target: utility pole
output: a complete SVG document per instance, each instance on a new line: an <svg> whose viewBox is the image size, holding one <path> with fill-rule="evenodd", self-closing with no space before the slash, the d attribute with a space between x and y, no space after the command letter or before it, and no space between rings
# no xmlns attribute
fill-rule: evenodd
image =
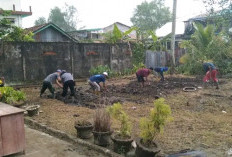
<svg viewBox="0 0 232 157"><path fill-rule="evenodd" d="M172 15L173 13L172 20L172 33L171 46L172 60L172 66L174 67L172 67L174 70L175 62L175 36L176 22L176 12L177 4L177 0L173 0L173 11Z"/></svg>

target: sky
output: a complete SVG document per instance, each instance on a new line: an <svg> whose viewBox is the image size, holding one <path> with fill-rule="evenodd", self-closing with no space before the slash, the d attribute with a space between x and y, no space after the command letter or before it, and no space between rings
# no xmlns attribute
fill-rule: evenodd
<svg viewBox="0 0 232 157"><path fill-rule="evenodd" d="M100 28L105 27L114 23L115 22L120 22L129 26L132 26L130 19L133 15L136 6L141 4L144 0L21 0L21 6L23 11L29 11L29 6L33 7L32 8L32 16L23 19L23 27L25 28L33 26L35 20L42 16L47 19L49 15L50 10L56 6L60 8L64 8L65 4L72 5L76 7L78 12L78 20L81 20L77 25L77 29L83 26L87 29L88 28ZM205 9L204 5L201 0L177 0L177 21L183 21L200 14L204 13ZM166 0L165 5L170 8L170 11L172 11L173 0ZM150 2L152 0L145 0Z"/></svg>

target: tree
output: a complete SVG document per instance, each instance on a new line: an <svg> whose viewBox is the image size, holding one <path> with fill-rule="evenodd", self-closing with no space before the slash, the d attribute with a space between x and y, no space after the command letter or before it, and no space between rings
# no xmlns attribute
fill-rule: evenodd
<svg viewBox="0 0 232 157"><path fill-rule="evenodd" d="M56 8L51 9L48 20L50 22L52 22L60 27L64 30L67 31L71 31L76 30L76 25L77 19L75 15L77 11L77 10L74 6L70 6L66 4L65 5L65 11L63 11L58 7L54 7Z"/></svg>
<svg viewBox="0 0 232 157"><path fill-rule="evenodd" d="M203 72L202 63L206 61L214 62L219 68L221 73L226 73L231 72L232 64L232 52L231 54L232 46L230 38L226 38L225 34L221 34L215 35L215 29L213 25L208 25L204 27L200 24L194 24L195 31L190 40L189 40L182 42L181 47L182 47L186 48L187 52L182 58L181 56L180 62L184 63L182 71L188 74L198 74L202 72Z"/></svg>
<svg viewBox="0 0 232 157"><path fill-rule="evenodd" d="M1 39L12 30L12 26L10 21L6 18L2 18L1 20L0 18L0 39ZM5 17L9 16L11 13L10 11L5 11L0 8L1 13L2 11L2 16Z"/></svg>
<svg viewBox="0 0 232 157"><path fill-rule="evenodd" d="M44 17L40 17L33 23L36 25L41 25L47 23L46 18Z"/></svg>
<svg viewBox="0 0 232 157"><path fill-rule="evenodd" d="M170 21L171 17L171 12L170 14L169 8L164 6L164 0L154 0L150 2L151 3L144 1L140 6L139 4L135 10L133 17L132 16L131 20L134 25L135 26L139 27L141 31L151 30L155 30L163 25L169 21Z"/></svg>
<svg viewBox="0 0 232 157"><path fill-rule="evenodd" d="M28 32L25 30L19 27L13 26L12 29L12 31L8 34L2 38L2 40L7 41L15 41L22 42L22 41L26 42L30 42L34 41L33 36L34 34L32 32Z"/></svg>
<svg viewBox="0 0 232 157"><path fill-rule="evenodd" d="M218 30L222 30L226 32L228 32L229 28L231 28L232 18L232 4L231 0L203 0L203 1L205 4L208 14L208 20L210 23L214 23Z"/></svg>
<svg viewBox="0 0 232 157"><path fill-rule="evenodd" d="M19 27L15 26L13 26L11 22L6 18L11 15L11 11L7 11L1 10L2 12L3 17L4 18L0 19L0 39L4 41L34 41L33 37L33 33L32 32L28 32Z"/></svg>

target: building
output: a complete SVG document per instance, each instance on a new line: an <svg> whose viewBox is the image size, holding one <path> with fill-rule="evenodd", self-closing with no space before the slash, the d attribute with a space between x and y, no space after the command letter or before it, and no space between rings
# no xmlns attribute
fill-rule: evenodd
<svg viewBox="0 0 232 157"><path fill-rule="evenodd" d="M87 29L79 30L68 32L66 32L74 38L78 40L96 40L101 39L101 35L103 32L102 28L98 28L94 29Z"/></svg>
<svg viewBox="0 0 232 157"><path fill-rule="evenodd" d="M3 19L1 18L6 18L11 21L13 25L20 27L22 27L22 20L24 17L31 16L32 14L31 7L27 7L29 8L29 11L22 11L21 6L21 1L19 0L1 0L1 2L0 9L1 7L0 14L0 18ZM3 10L5 10L12 11L11 15L6 17L4 16L2 16Z"/></svg>
<svg viewBox="0 0 232 157"><path fill-rule="evenodd" d="M114 28L114 25L117 25L118 29L122 32L124 33L124 32L128 31L131 27L126 25L119 22L116 22L104 28L103 29L103 33L112 32ZM136 39L136 31L132 31L128 36L132 39Z"/></svg>
<svg viewBox="0 0 232 157"><path fill-rule="evenodd" d="M44 24L36 26L30 28L26 28L25 30L30 31L35 34L34 35L33 38L34 38L36 42L76 42L78 41L71 36L56 25L52 23L47 23L45 24Z"/></svg>
<svg viewBox="0 0 232 157"><path fill-rule="evenodd" d="M131 27L128 26L119 22L116 22L108 26L103 28L89 29L78 30L69 32L67 33L70 35L74 38L78 40L102 40L104 37L101 35L104 33L112 32L114 28L115 23L116 24L119 30L124 33L125 32L131 28ZM132 31L128 36L132 39L136 39L136 31Z"/></svg>

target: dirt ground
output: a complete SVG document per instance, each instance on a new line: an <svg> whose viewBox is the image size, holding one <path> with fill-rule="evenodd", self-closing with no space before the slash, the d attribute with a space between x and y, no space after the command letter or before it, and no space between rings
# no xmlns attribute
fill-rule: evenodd
<svg viewBox="0 0 232 157"><path fill-rule="evenodd" d="M39 92L40 88L23 88L27 95L28 100L27 104L39 104L41 113L37 116L33 117L34 120L65 132L72 135L76 135L76 132L74 128L74 122L77 120L86 119L92 121L95 108L103 104L107 106L115 102L120 101L123 105L123 107L128 114L133 125L133 129L132 133L135 138L139 135L139 119L142 117L147 116L150 110L153 106L153 101L159 97L164 97L166 101L171 107L174 120L165 126L164 133L156 138L163 152L167 154L178 152L187 149L205 151L209 157L221 157L226 156L227 152L232 146L232 85L229 78L220 79L220 89L216 90L212 85L204 88L197 88L202 86L201 76L197 78L178 75L174 75L170 76L167 76L165 82L160 83L158 78L151 77L152 82L150 86L146 86L142 89L138 88L138 84L134 76L129 76L122 78L115 78L107 81L108 87L108 92L98 97L89 91L89 85L85 82L77 82L77 91L76 100L67 104L57 99L39 98ZM197 90L193 92L184 92L182 88L190 86L196 87ZM113 122L113 128L116 129L120 126Z"/></svg>

